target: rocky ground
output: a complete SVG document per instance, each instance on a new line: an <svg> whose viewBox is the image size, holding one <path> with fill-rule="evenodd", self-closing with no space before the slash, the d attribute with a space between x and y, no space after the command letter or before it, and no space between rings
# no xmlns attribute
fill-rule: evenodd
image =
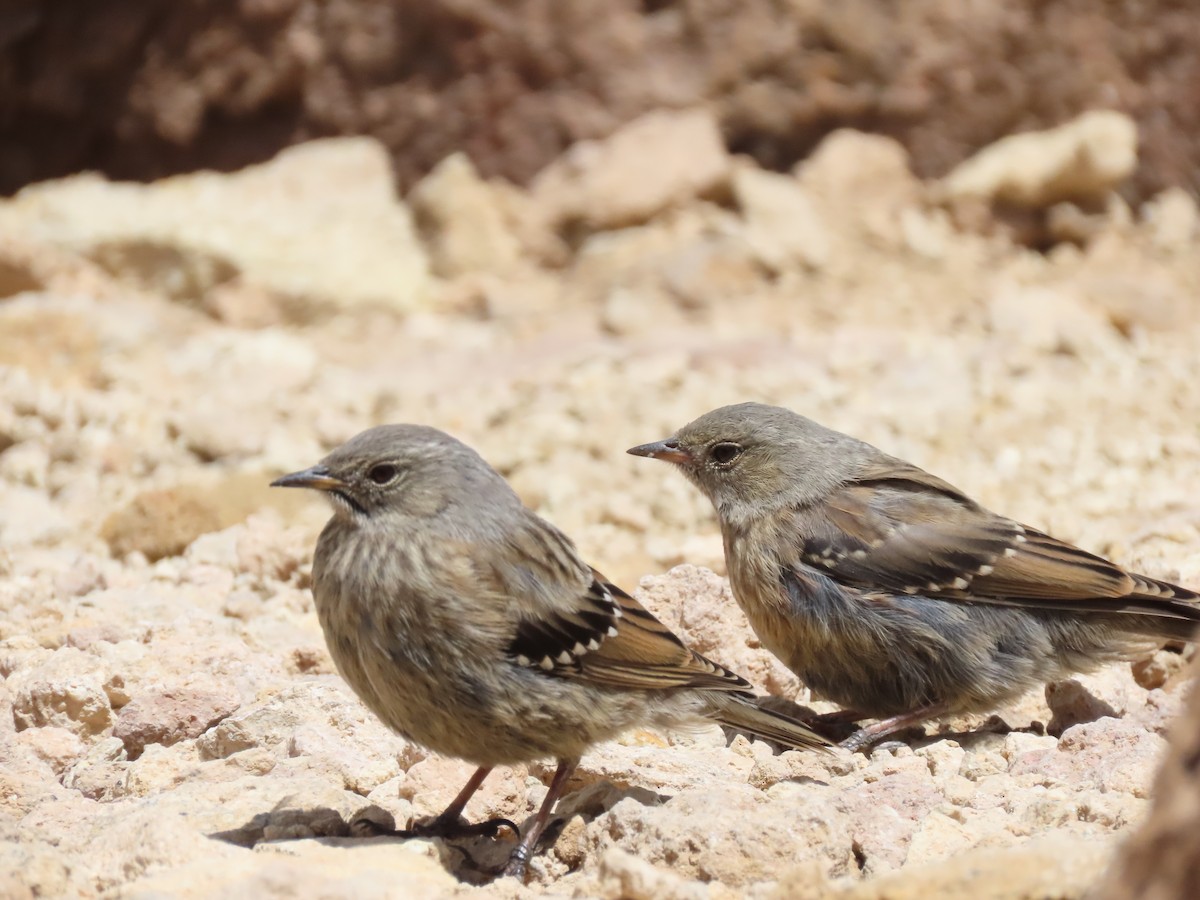
<svg viewBox="0 0 1200 900"><path fill-rule="evenodd" d="M758 647L727 592L716 528L706 502L674 472L623 453L722 403L752 398L784 404L931 469L999 510L1157 576L1200 585L1200 266L1200 215L1190 195L1171 189L1132 209L1114 194L1137 168L1132 125L1120 116L1086 117L1059 131L999 144L939 181L918 181L902 147L886 138L836 131L790 175L727 154L710 113L649 113L600 143L574 146L523 188L481 179L463 156L450 157L398 201L383 148L366 138L299 145L264 166L229 175L197 174L139 187L83 176L29 188L0 206L0 871L4 896L336 896L945 897L969 883L976 897L1078 897L1101 881L1116 844L1146 816L1169 725L1184 703L1184 654L1168 650L1030 695L995 721L951 720L905 746L864 756L781 753L713 729L695 734L632 733L587 755L569 790L558 840L535 861L528 887L485 875L509 843L448 844L357 836L356 818L399 823L440 810L470 770L388 734L332 672L308 592L312 544L327 512L318 499L266 488L273 475L312 464L330 447L378 421L419 421L445 428L478 448L537 510L574 536L590 561L632 589L688 641L773 692L808 703L807 690ZM466 812L525 820L545 794L546 766L496 773Z"/></svg>

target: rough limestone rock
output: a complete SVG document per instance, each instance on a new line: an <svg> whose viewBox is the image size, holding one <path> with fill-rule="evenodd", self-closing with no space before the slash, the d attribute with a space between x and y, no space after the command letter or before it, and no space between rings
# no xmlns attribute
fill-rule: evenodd
<svg viewBox="0 0 1200 900"><path fill-rule="evenodd" d="M0 204L0 234L16 234L85 255L132 285L198 304L208 292L238 276L272 290L300 317L315 308L342 308L362 303L404 310L421 309L427 300L428 264L407 209L395 196L386 155L378 143L366 138L319 141L285 150L274 160L229 176L201 172L143 185L109 182L95 175L82 175L59 182L32 186Z"/></svg>
<svg viewBox="0 0 1200 900"><path fill-rule="evenodd" d="M425 422L478 447L530 506L572 536L582 555L694 646L789 704L832 711L760 645L728 589L720 534L708 502L671 468L623 454L720 404L752 399L783 404L934 471L991 508L1154 576L1200 587L1200 506L1186 488L1200 482L1200 281L1195 202L1170 193L1141 208L1087 207L1098 228L1086 241L1037 254L936 207L902 143L843 130L828 135L789 176L725 153L707 113L661 113L593 147L595 171L563 159L553 197L473 176L461 162L447 162L413 204L439 276L401 302L416 245L374 149L321 144L255 172L136 187L85 180L35 188L4 206L37 226L0 240L15 292L0 298L0 894L11 896L706 897L1080 897L1107 881L1148 897L1194 892L1188 734L1167 737L1186 704L1192 648L1172 646L1034 691L989 714L929 722L906 741L863 754L782 752L711 725L677 733L638 728L585 753L525 888L491 876L515 838L404 841L385 833L441 811L472 771L388 732L341 681L326 650L310 592L313 543L331 512L322 497L267 488L275 475L311 465L340 442L376 422ZM526 827L548 789L552 760L495 770L465 810L470 821L502 816ZM102 201L116 229L168 226L171 253L145 258L124 250L91 255ZM310 318L279 297L315 266L344 297ZM282 235L281 256L240 262L215 216L239 217L251 257ZM738 5L738 25L782 41L780 21ZM1151 828L1116 870L1115 848L1148 820ZM380 277L392 300L361 303ZM682 6L661 8L662 28L680 20Z"/></svg>

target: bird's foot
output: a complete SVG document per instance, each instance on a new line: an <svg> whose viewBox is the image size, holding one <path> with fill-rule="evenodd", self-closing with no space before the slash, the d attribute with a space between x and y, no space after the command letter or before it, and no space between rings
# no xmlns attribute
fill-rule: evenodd
<svg viewBox="0 0 1200 900"><path fill-rule="evenodd" d="M946 713L946 708L940 704L926 706L910 712L883 719L860 729L855 733L841 742L841 747L852 752L862 751L867 752L875 745L887 737L893 737L930 719L938 718Z"/></svg>
<svg viewBox="0 0 1200 900"><path fill-rule="evenodd" d="M523 843L516 847L500 873L504 877L513 877L523 884L526 877L530 852Z"/></svg>

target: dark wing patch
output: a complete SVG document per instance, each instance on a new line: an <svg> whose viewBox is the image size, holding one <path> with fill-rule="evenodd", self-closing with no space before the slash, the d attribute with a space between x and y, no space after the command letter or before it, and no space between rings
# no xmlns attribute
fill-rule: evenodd
<svg viewBox="0 0 1200 900"><path fill-rule="evenodd" d="M723 691L748 692L752 686L741 676L687 648L679 638L634 598L611 583L603 582L621 613L616 636L602 644L597 652L588 654L582 661L582 676L593 682L628 689L668 690L682 688L700 688Z"/></svg>
<svg viewBox="0 0 1200 900"><path fill-rule="evenodd" d="M514 636L508 647L508 655L520 665L537 667L547 672L579 672L581 659L587 654L599 650L605 641L615 637L618 632L618 621L623 613L604 584L595 578L590 587L581 599L579 606L573 609L560 610L542 618L521 620Z"/></svg>

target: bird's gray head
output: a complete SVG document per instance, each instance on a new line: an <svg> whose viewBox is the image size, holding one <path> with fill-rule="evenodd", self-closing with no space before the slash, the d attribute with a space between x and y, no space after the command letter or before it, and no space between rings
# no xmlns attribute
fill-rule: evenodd
<svg viewBox="0 0 1200 900"><path fill-rule="evenodd" d="M804 505L820 498L853 475L871 448L859 441L826 428L785 408L749 402L712 410L683 427L668 439L631 448L628 453L675 463L708 497L726 521L748 518L785 505Z"/></svg>
<svg viewBox="0 0 1200 900"><path fill-rule="evenodd" d="M275 479L271 486L311 488L325 492L338 517L360 524L394 515L418 518L434 517L465 502L484 508L519 502L505 481L476 452L458 440L434 428L419 425L399 424L380 426L364 431L331 452L316 466Z"/></svg>

